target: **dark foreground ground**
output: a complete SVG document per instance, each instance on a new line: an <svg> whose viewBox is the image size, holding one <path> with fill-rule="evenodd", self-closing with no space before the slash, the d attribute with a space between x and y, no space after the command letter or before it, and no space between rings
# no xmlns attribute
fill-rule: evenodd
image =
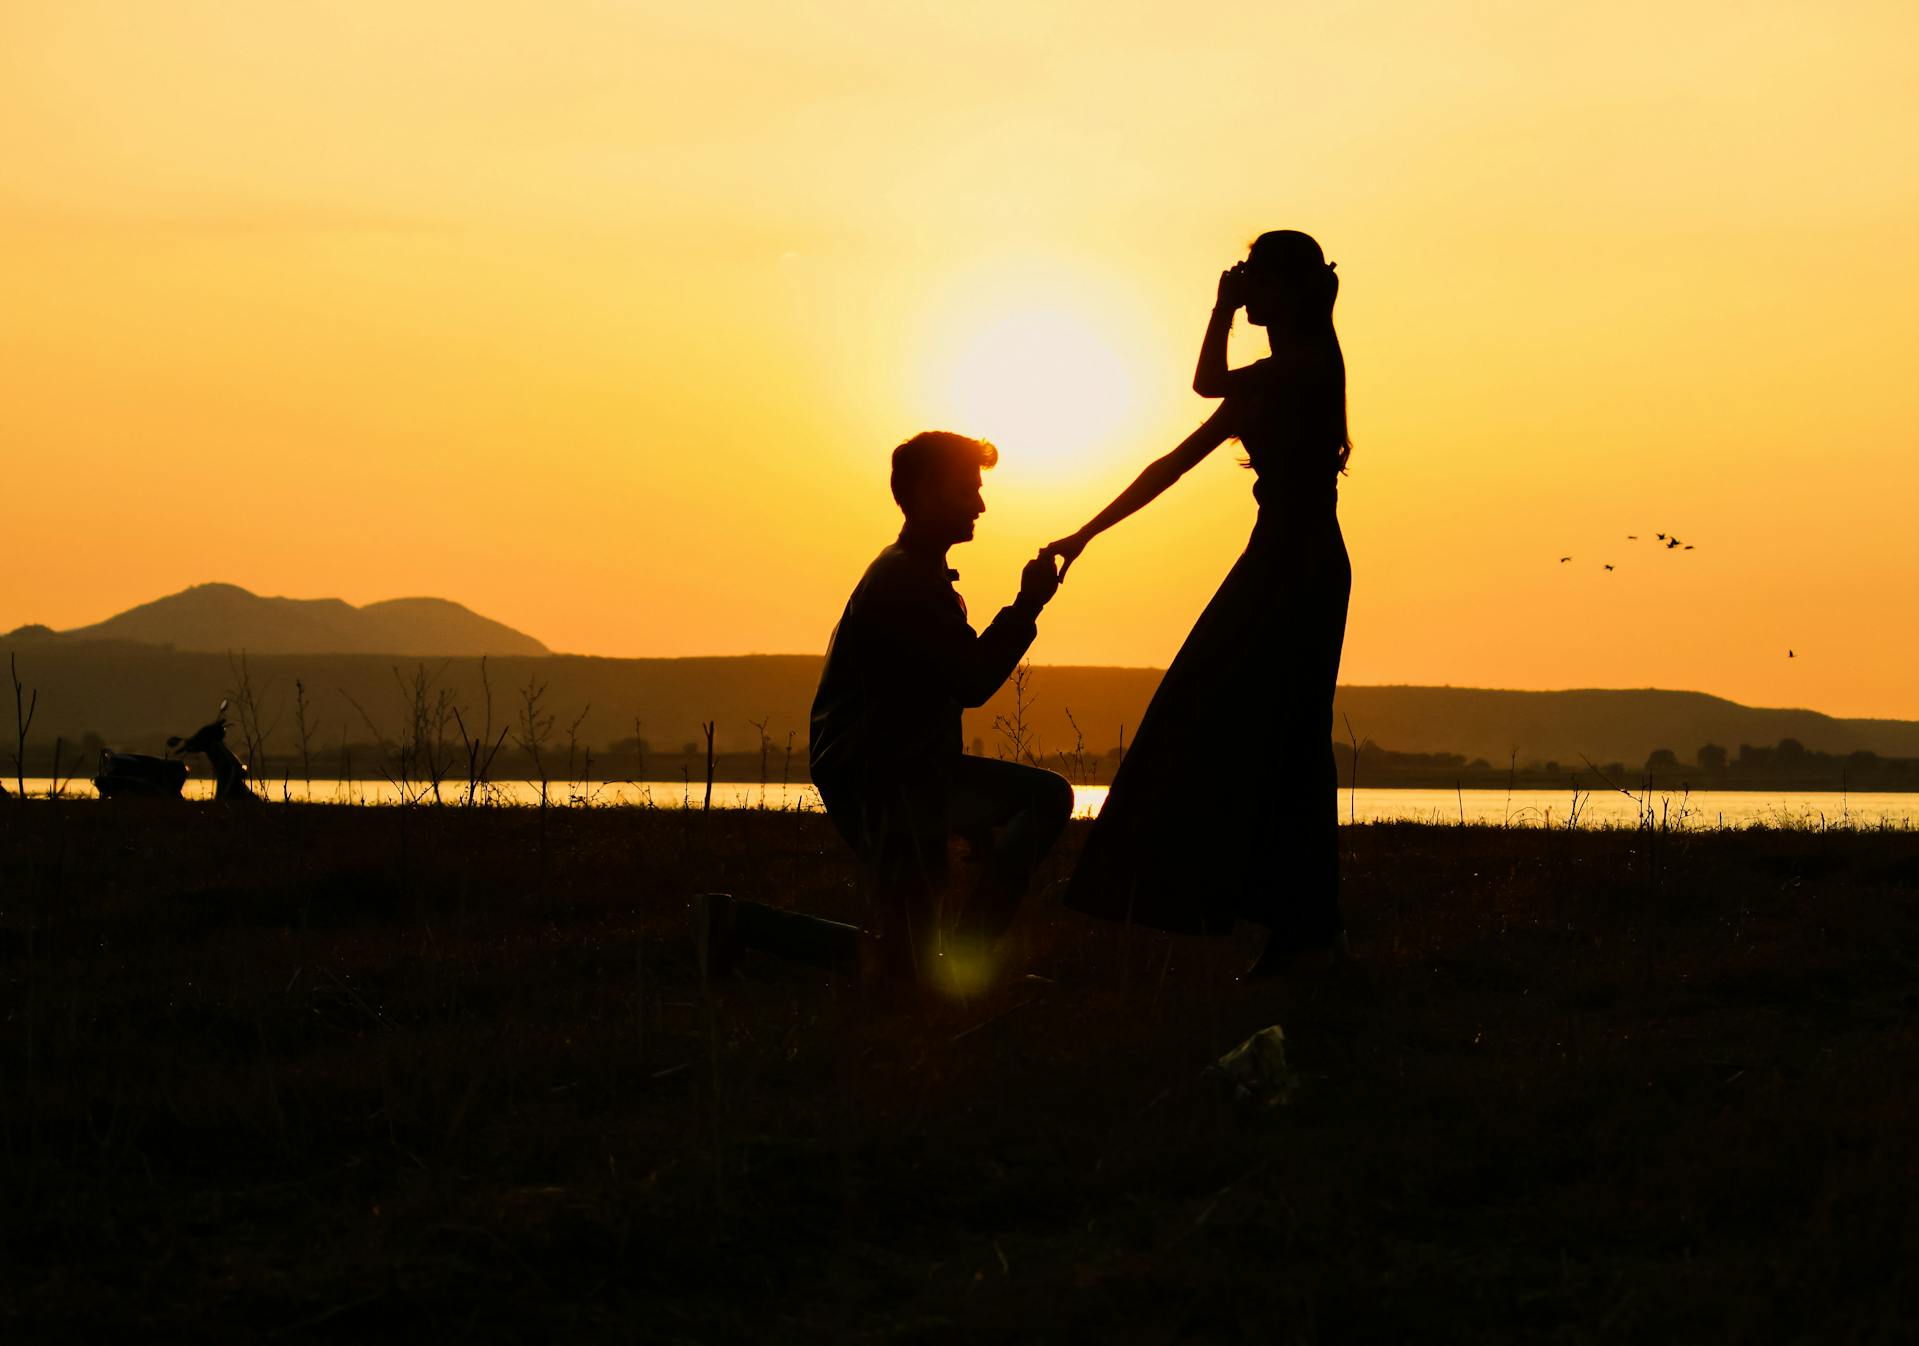
<svg viewBox="0 0 1919 1346"><path fill-rule="evenodd" d="M850 915L850 866L820 817L777 813L269 808L241 823L208 806L132 818L98 803L16 803L0 808L0 1339L39 1343L192 1334L199 1339L794 1341L1907 1341L1919 1339L1919 834L1776 831L1691 835L1384 826L1348 830L1347 912L1374 984L1243 988L1229 978L1253 947L1175 941L1080 920L1042 894L1016 933L1009 978L974 999L883 1013L816 974L761 963L703 997L683 930L688 893L717 887ZM1225 1099L1199 1068L1252 1029L1282 1022L1301 1084L1290 1106L1256 1113Z"/></svg>

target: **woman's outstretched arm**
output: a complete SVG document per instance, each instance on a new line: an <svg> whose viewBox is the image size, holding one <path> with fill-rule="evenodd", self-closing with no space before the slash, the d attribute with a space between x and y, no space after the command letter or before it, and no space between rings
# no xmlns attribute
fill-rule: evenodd
<svg viewBox="0 0 1919 1346"><path fill-rule="evenodd" d="M1126 489L1077 532L1048 545L1041 553L1061 559L1060 579L1092 538L1147 505L1233 434L1231 403L1223 405L1170 452L1150 463Z"/></svg>

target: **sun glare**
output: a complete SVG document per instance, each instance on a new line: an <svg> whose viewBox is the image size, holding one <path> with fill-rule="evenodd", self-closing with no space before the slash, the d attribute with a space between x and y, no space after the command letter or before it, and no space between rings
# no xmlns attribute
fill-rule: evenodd
<svg viewBox="0 0 1919 1346"><path fill-rule="evenodd" d="M956 327L951 344L932 361L929 411L942 426L993 441L1007 457L1007 465L1044 470L1071 469L1115 448L1118 438L1137 410L1141 377L1110 332L1085 311L1062 303L1017 302L998 311L973 315Z"/></svg>

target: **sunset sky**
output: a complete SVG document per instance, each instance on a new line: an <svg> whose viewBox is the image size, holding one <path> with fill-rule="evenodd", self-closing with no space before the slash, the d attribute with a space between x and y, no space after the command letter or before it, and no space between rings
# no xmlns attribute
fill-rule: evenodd
<svg viewBox="0 0 1919 1346"><path fill-rule="evenodd" d="M1664 686L1844 714L1919 717L1919 81L1919 5L1898 3L1262 3L576 3L5 0L0 13L0 448L6 477L0 624L80 625L203 580L298 597L448 596L568 651L624 656L819 651L859 570L898 527L884 478L891 445L935 425L999 443L977 542L953 554L976 615L1010 599L1021 559L1080 523L1207 412L1187 386L1218 273L1264 228L1308 229L1338 263L1355 453L1340 507L1356 575L1342 680L1520 687ZM1246 539L1252 484L1230 448L1089 550L1041 624L1038 663L1164 664ZM1654 551L1661 530L1696 550Z"/></svg>

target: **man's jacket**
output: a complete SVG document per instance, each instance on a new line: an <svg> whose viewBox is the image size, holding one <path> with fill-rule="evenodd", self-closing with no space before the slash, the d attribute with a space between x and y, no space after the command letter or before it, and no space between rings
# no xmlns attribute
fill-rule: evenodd
<svg viewBox="0 0 1919 1346"><path fill-rule="evenodd" d="M810 762L815 781L857 786L938 776L963 751L962 708L982 706L1010 675L1036 636L1035 614L1016 602L1000 611L982 634L974 632L942 551L912 542L905 536L883 550L864 572L831 636L811 715Z"/></svg>

